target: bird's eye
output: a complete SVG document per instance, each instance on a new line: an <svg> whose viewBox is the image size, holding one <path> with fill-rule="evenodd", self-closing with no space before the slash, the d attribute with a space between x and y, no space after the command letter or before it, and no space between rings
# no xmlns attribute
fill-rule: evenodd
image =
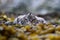
<svg viewBox="0 0 60 40"><path fill-rule="evenodd" d="M24 24L23 20L22 22L21 20L21 24Z"/></svg>

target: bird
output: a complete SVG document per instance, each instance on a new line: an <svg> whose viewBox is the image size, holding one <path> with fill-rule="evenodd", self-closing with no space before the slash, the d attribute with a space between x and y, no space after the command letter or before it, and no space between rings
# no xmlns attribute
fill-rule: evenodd
<svg viewBox="0 0 60 40"><path fill-rule="evenodd" d="M47 23L45 19L34 15L31 13L26 14L28 15L21 15L16 18L15 19L13 23L23 25L28 25L32 24L35 25L39 23L43 23L46 24Z"/></svg>

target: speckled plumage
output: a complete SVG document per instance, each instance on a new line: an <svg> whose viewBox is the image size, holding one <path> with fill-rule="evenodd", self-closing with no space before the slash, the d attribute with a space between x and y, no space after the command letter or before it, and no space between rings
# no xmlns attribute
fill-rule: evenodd
<svg viewBox="0 0 60 40"><path fill-rule="evenodd" d="M14 23L24 25L30 24L30 23L35 25L39 23L46 23L46 22L43 18L35 16L29 13L26 15L21 15L17 17L14 21Z"/></svg>

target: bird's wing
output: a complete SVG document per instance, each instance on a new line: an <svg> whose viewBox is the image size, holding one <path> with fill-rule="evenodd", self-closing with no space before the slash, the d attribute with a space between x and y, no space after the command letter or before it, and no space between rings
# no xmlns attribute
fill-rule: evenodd
<svg viewBox="0 0 60 40"><path fill-rule="evenodd" d="M46 23L47 23L45 19L40 17L35 16L38 21L39 19L39 22Z"/></svg>

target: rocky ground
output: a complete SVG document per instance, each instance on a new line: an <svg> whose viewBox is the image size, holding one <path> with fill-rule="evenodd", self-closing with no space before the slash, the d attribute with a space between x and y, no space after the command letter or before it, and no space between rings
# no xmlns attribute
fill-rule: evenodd
<svg viewBox="0 0 60 40"><path fill-rule="evenodd" d="M59 25L60 23L60 19L58 17L52 18L54 17L48 17L51 18L47 20L48 24L45 24L41 23L35 26L33 25L29 25L23 26L22 24L22 26L18 24L14 24L12 23L13 21L15 18L14 16L8 17L6 16L8 15L3 14L1 15L0 16L0 40L60 40L60 25ZM7 21L10 21L11 23L12 24L3 24Z"/></svg>

